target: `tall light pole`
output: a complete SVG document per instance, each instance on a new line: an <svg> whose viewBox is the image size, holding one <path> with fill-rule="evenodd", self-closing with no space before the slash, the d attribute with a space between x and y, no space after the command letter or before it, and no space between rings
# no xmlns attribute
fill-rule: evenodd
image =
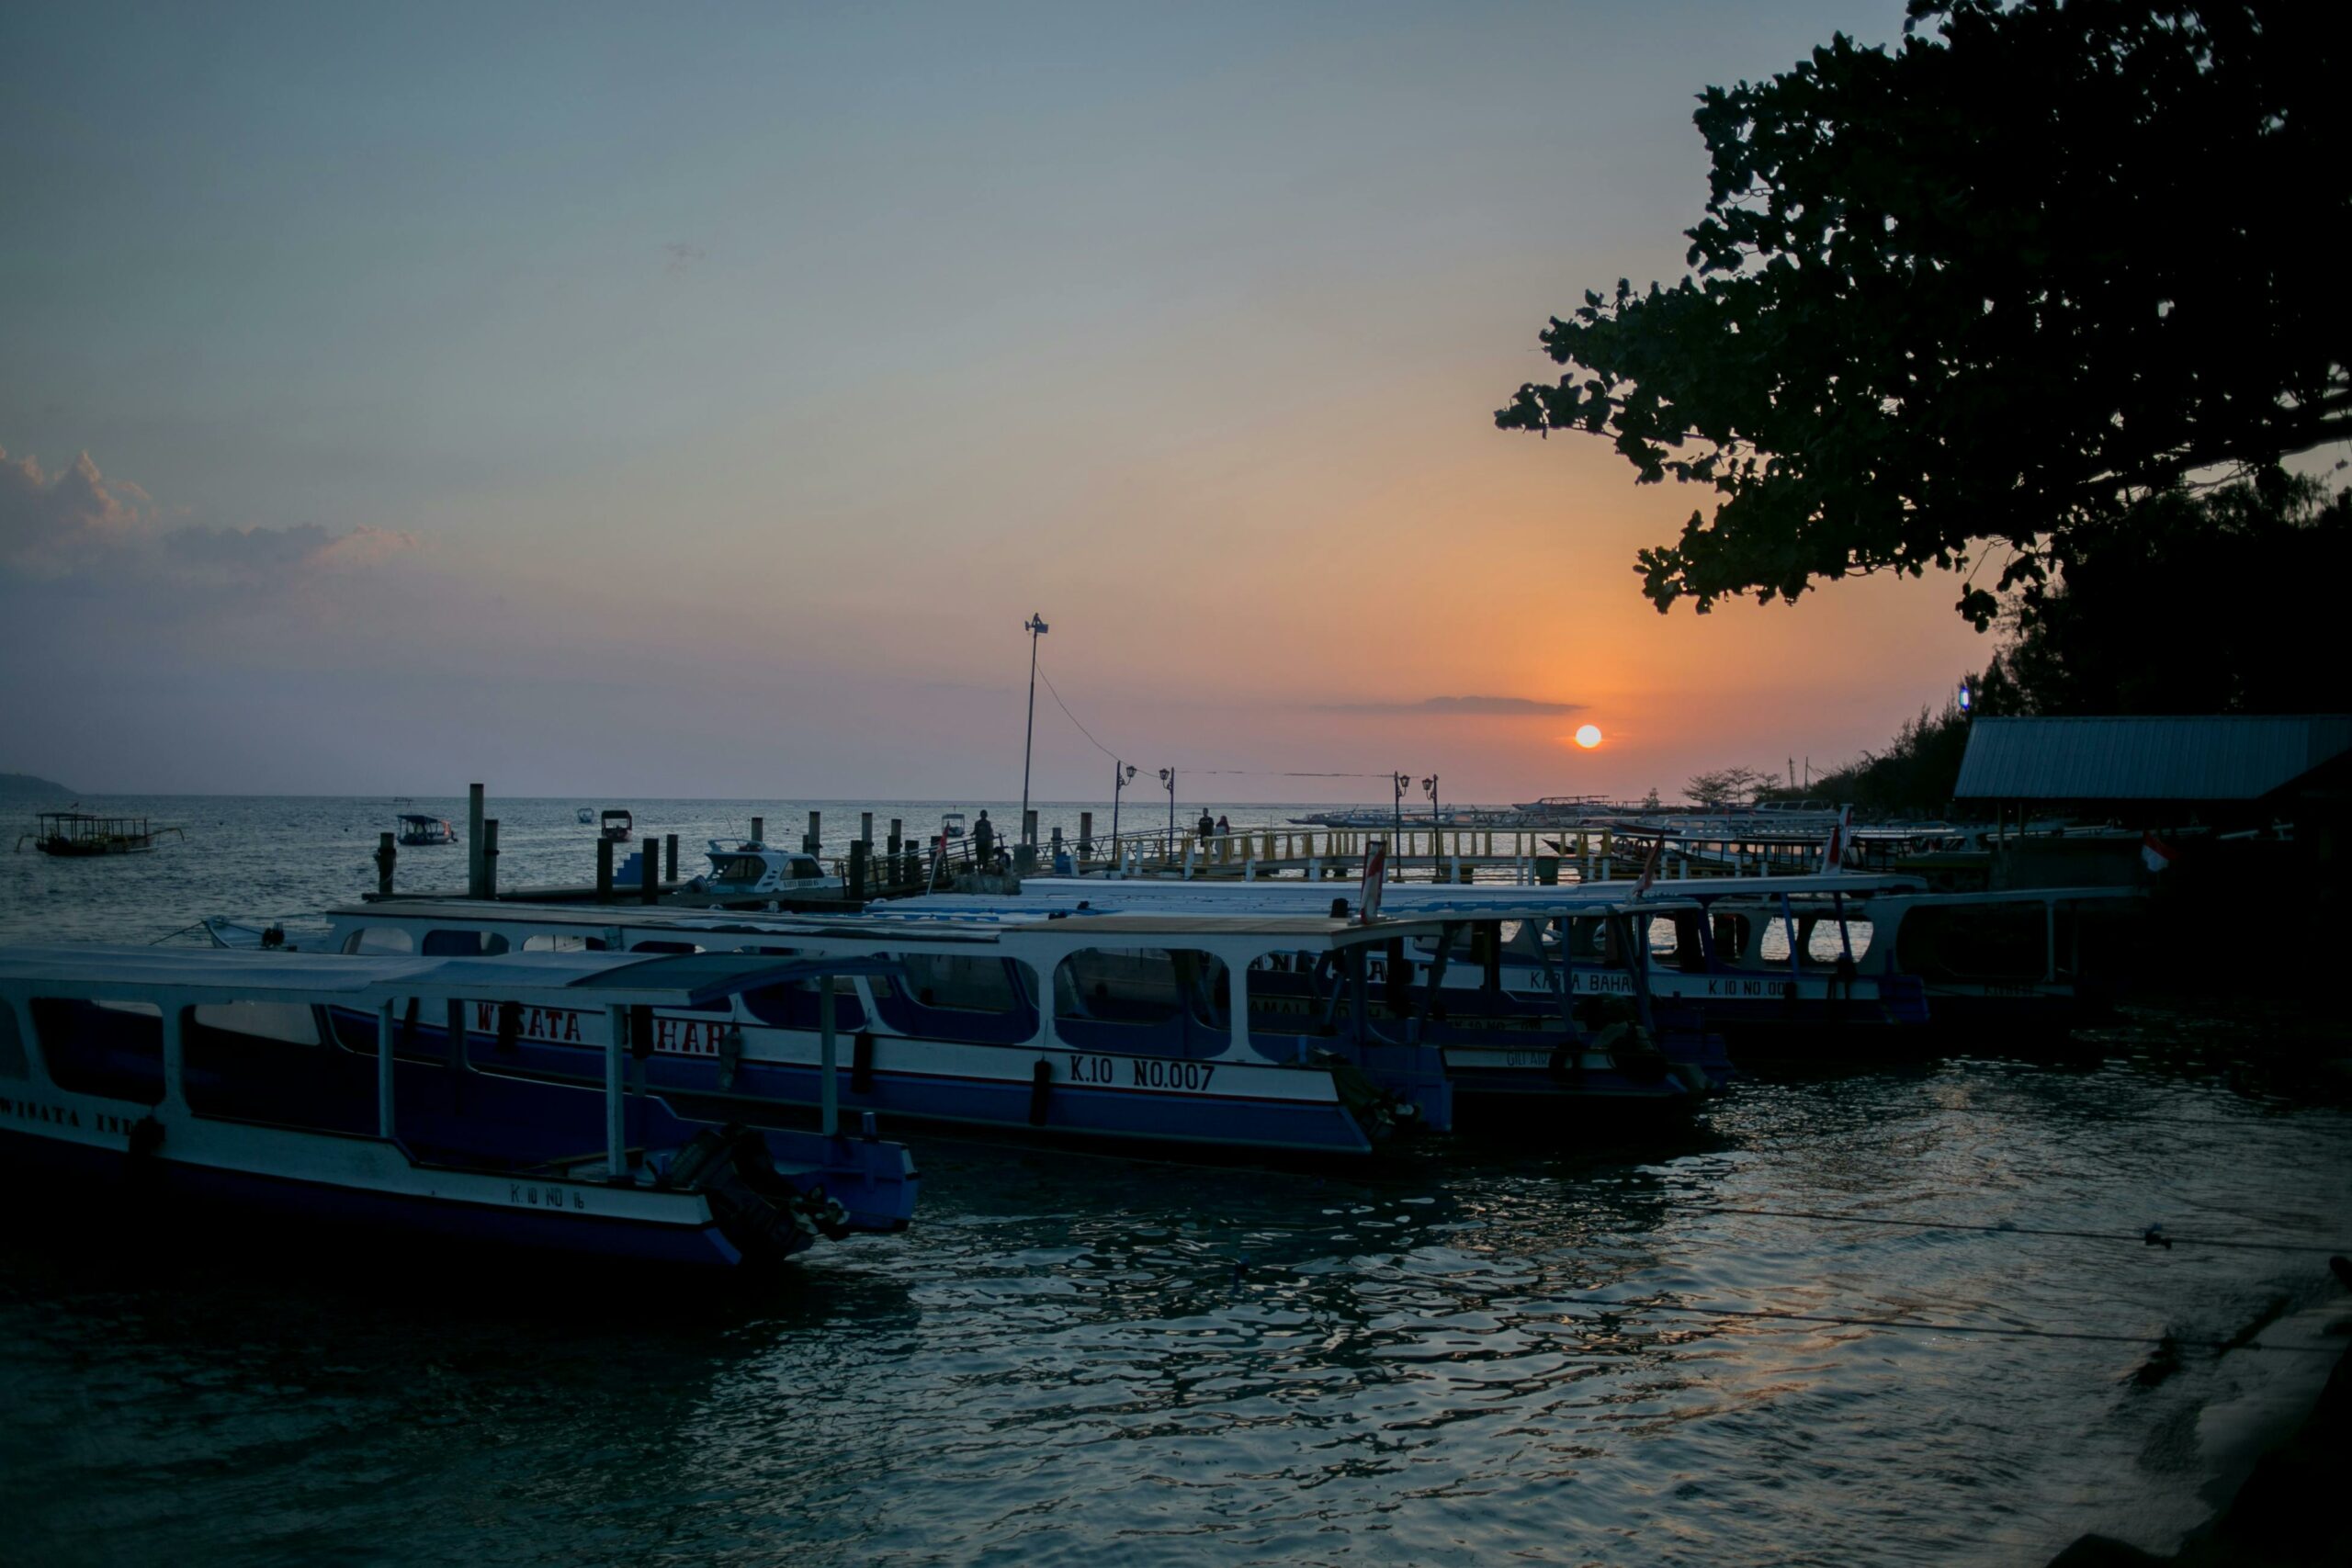
<svg viewBox="0 0 2352 1568"><path fill-rule="evenodd" d="M1159 773L1169 795L1169 814L1167 833L1164 841L1163 858L1172 857L1172 847L1175 829L1176 771L1171 767L1159 769Z"/></svg>
<svg viewBox="0 0 2352 1568"><path fill-rule="evenodd" d="M1421 788L1430 800L1432 830L1430 844L1434 881L1445 881L1446 874L1439 855L1439 827L1440 818L1437 789L1438 776L1434 773L1420 780Z"/></svg>
<svg viewBox="0 0 2352 1568"><path fill-rule="evenodd" d="M1421 787L1431 802L1433 826L1437 824L1440 816L1437 787L1440 779L1434 773L1421 780Z"/></svg>
<svg viewBox="0 0 2352 1568"><path fill-rule="evenodd" d="M1119 845L1119 824L1120 795L1125 785L1135 778L1138 769L1132 765L1126 765L1114 759L1114 795L1113 839L1114 861L1121 860L1123 852Z"/></svg>
<svg viewBox="0 0 2352 1568"><path fill-rule="evenodd" d="M1023 627L1032 635L1032 665L1029 682L1027 727L1024 738L1024 764L1021 825L1023 843L1034 848L1035 839L1028 810L1031 777L1031 751L1034 737L1035 694L1037 665L1037 640L1049 630L1041 615L1034 613Z"/></svg>
<svg viewBox="0 0 2352 1568"><path fill-rule="evenodd" d="M1394 838L1391 848L1391 863L1395 863L1403 853L1401 800L1412 783L1410 775L1402 772L1391 773L1394 795Z"/></svg>

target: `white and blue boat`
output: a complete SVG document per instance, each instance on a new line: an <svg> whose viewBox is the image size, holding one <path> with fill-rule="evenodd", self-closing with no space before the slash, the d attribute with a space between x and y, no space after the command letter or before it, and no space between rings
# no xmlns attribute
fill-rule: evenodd
<svg viewBox="0 0 2352 1568"><path fill-rule="evenodd" d="M1261 977L1318 964L1340 984L1361 987L1391 938L1437 935L1438 927L1394 921L1369 928L1326 917L1240 918L1134 917L1009 924L730 914L674 909L390 900L331 911L328 951L451 955L551 952L738 953L844 965L886 959L892 970L740 991L712 1007L656 1009L648 1086L696 1113L767 1124L803 1118L820 1090L820 1030L827 1009L853 1043L841 1104L904 1123L1248 1153L1284 1151L1362 1156L1397 1130L1449 1130L1454 1108L1442 1058L1419 1020L1342 1006L1283 1013L1254 1005ZM501 1063L556 1081L585 1081L596 1069L592 1039L560 1008L537 1014L491 1044ZM479 1044L492 1024L479 1014L468 1031Z"/></svg>
<svg viewBox="0 0 2352 1568"><path fill-rule="evenodd" d="M754 1130L684 1116L645 1085L654 1015L724 1008L734 995L862 968L754 957L639 957L571 953L464 960L64 946L0 949L0 1161L51 1182L128 1177L162 1201L266 1213L283 1225L288 1246L363 1230L624 1261L724 1267L775 1262L825 1237L904 1227L918 1187L906 1150L869 1135L842 1136L838 1121L811 1132ZM488 1019L492 1044L548 1016L561 1016L595 1067L578 1086L514 1074L481 1051L468 1020Z"/></svg>

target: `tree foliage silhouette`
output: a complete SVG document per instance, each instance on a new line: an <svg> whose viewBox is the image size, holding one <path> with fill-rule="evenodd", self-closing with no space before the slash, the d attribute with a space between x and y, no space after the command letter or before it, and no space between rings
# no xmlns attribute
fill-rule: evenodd
<svg viewBox="0 0 2352 1568"><path fill-rule="evenodd" d="M1541 334L1561 378L1522 387L1496 420L1503 428L1607 434L1645 483L1671 477L1717 491L1712 515L1694 511L1678 541L1638 553L1645 591L1661 611L1687 597L1702 612L1727 594L1793 600L1815 581L1875 571L1963 570L2003 556L1991 583L1970 577L1957 607L1982 629L1996 615L2001 591L2043 583L2074 532L2109 525L2146 497L2215 476L2269 475L2283 457L2352 434L2352 322L2341 274L2352 243L2352 91L2346 90L2348 6L2295 1L1911 0L1903 43L1864 50L1842 35L1765 83L1706 90L1694 118L1714 163L1705 219L1688 232L1690 276L1670 286L1595 294Z"/></svg>

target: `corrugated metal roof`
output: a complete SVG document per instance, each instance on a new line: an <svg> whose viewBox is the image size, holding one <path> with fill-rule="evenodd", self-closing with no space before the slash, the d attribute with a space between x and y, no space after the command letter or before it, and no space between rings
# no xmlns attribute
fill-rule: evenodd
<svg viewBox="0 0 2352 1568"><path fill-rule="evenodd" d="M2118 717L1984 718L1973 722L1955 797L2010 801L2254 801L2277 791L2352 749L2352 715L2320 716L2173 716Z"/></svg>

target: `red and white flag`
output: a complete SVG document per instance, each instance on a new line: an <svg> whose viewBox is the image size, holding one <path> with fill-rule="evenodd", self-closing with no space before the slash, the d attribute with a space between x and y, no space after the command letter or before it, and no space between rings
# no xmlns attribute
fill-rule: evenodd
<svg viewBox="0 0 2352 1568"><path fill-rule="evenodd" d="M2177 857L2177 850L2158 838L2152 829L2143 833L2140 854L2149 873L2159 873L2168 868Z"/></svg>
<svg viewBox="0 0 2352 1568"><path fill-rule="evenodd" d="M1841 809L1826 840L1820 871L1826 874L1842 870L1852 807L1849 804Z"/></svg>
<svg viewBox="0 0 2352 1568"><path fill-rule="evenodd" d="M1633 892L1632 897L1638 899L1647 893L1655 882L1657 869L1661 856L1664 840L1662 835L1652 842L1640 876Z"/></svg>
<svg viewBox="0 0 2352 1568"><path fill-rule="evenodd" d="M1376 918L1385 884L1386 840L1381 838L1368 840L1365 860L1359 890L1358 922L1368 922Z"/></svg>

